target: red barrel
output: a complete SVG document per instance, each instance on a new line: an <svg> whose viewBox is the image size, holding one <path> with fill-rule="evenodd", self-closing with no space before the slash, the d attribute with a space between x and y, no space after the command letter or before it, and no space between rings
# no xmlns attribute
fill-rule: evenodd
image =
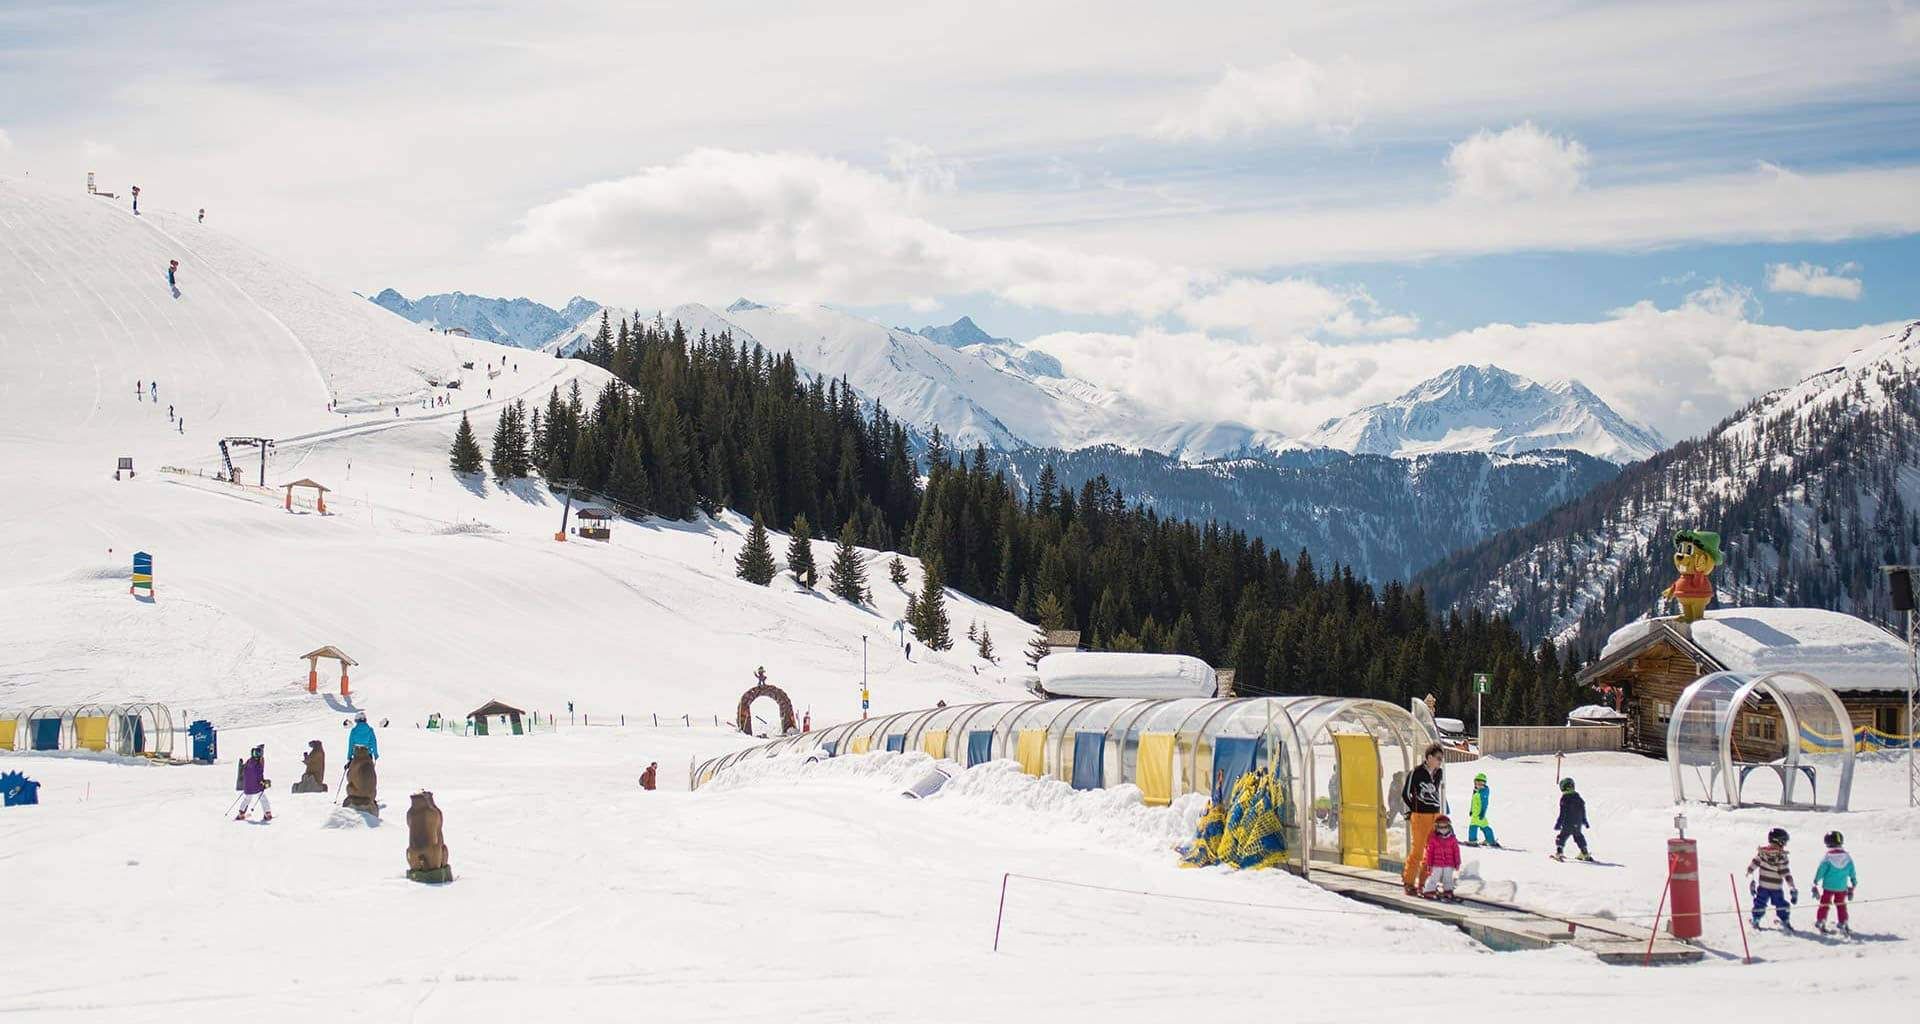
<svg viewBox="0 0 1920 1024"><path fill-rule="evenodd" d="M1697 851L1694 839L1673 838L1668 840L1668 857L1670 888L1669 904L1671 911L1669 922L1670 935L1682 940L1697 939L1702 933Z"/></svg>

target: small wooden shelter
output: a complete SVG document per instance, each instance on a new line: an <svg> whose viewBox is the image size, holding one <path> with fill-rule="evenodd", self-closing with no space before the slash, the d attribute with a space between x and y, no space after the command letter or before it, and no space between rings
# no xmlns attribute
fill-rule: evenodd
<svg viewBox="0 0 1920 1024"><path fill-rule="evenodd" d="M578 524L576 530L578 536L585 539L610 540L610 525L615 515L608 509L592 506L579 508L576 514Z"/></svg>
<svg viewBox="0 0 1920 1024"><path fill-rule="evenodd" d="M497 700L491 700L468 714L468 719L472 723L474 735L488 735L488 720L493 717L503 717L508 719L513 734L518 735L524 732L523 718L526 712Z"/></svg>
<svg viewBox="0 0 1920 1024"><path fill-rule="evenodd" d="M308 478L303 478L284 485L285 491L284 509L292 511L293 494L294 488L312 488L316 494L318 514L327 515L324 496L330 489L319 483Z"/></svg>
<svg viewBox="0 0 1920 1024"><path fill-rule="evenodd" d="M309 676L308 685L309 693L318 693L317 661L322 658L330 658L338 661L341 667L340 682L340 695L345 696L349 695L349 667L357 665L356 661L339 649L331 645L326 645L300 656L309 662Z"/></svg>

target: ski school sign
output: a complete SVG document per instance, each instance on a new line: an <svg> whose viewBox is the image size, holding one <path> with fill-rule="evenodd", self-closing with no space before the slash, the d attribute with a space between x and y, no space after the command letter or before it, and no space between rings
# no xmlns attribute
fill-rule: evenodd
<svg viewBox="0 0 1920 1024"><path fill-rule="evenodd" d="M137 595L143 587L148 598L153 597L152 555L143 551L137 551L133 556L131 580L129 591L130 595Z"/></svg>

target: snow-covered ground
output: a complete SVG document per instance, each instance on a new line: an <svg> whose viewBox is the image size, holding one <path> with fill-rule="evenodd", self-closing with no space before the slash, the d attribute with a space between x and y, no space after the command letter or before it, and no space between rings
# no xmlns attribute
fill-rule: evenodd
<svg viewBox="0 0 1920 1024"><path fill-rule="evenodd" d="M0 753L0 765L43 782L40 806L0 810L0 862L13 896L0 920L0 1010L36 1019L365 1020L647 1019L652 1020L1153 1020L1198 1012L1314 1020L1470 1014L1484 1020L1877 1012L1912 991L1920 898L1860 906L1858 943L1761 934L1747 968L1730 915L1708 919L1709 963L1657 972L1605 967L1577 950L1495 955L1451 929L1345 901L1289 875L1178 870L1171 849L1198 813L1192 801L1149 811L1124 791L1084 794L984 764L927 802L898 798L924 754L758 764L697 794L684 791L688 763L750 741L729 729L583 726L519 737L454 737L415 728L433 710L458 716L492 697L541 710L727 717L758 664L822 725L856 715L864 638L877 711L1013 695L1024 626L1005 613L953 598L955 631L978 619L1004 652L997 666L961 650L907 660L888 638L906 598L871 564L877 608L732 578L740 522L617 524L611 543L553 542L559 507L542 488L450 479L444 451L463 409L484 439L503 400L605 378L581 363L428 333L346 293L311 282L180 217L0 180L0 455L0 707L155 699L222 725L220 765L163 767L99 757ZM1657 899L1671 814L1664 765L1610 754L1568 759L1592 810L1600 866L1546 860L1554 793L1551 760L1491 762L1501 837L1526 851L1472 853L1475 877L1543 908L1649 915ZM1920 818L1905 808L1896 764L1864 766L1850 814L1831 817L1690 809L1712 912L1728 908L1713 879L1742 866L1769 824L1787 824L1804 879L1827 826L1850 832L1867 900L1920 894L1905 866L1920 849ZM342 702L305 693L302 651L331 642L358 658L353 701L380 719L386 823L370 829L320 795L289 794L306 741L321 738L340 770ZM207 479L220 435L278 437L268 483L309 476L334 488L325 517ZM424 787L438 796L457 881L434 889L403 880L406 794ZM235 755L265 743L277 819L265 826L230 820ZM155 555L156 600L125 593L132 550ZM634 779L649 760L661 763L663 791L643 794ZM1003 876L1011 871L1001 949L990 948ZM161 382L161 402L135 400L135 377ZM1462 808L1473 766L1457 766L1450 796ZM138 478L113 480L118 455L136 458ZM163 280L166 259L183 265L177 298Z"/></svg>

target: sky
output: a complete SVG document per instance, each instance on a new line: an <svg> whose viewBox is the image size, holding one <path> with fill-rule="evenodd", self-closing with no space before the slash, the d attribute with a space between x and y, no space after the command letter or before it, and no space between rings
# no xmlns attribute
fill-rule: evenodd
<svg viewBox="0 0 1920 1024"><path fill-rule="evenodd" d="M1920 2L1476 3L1207 4L505 3L135 3L17 0L0 7L0 175L142 190L147 204L208 211L209 221L344 288L526 296L557 306L574 294L636 309L733 300L827 303L894 324L920 326L971 315L985 330L1056 354L1071 373L1180 415L1299 433L1461 362L1494 363L1543 380L1570 376L1677 440L1920 313Z"/></svg>

